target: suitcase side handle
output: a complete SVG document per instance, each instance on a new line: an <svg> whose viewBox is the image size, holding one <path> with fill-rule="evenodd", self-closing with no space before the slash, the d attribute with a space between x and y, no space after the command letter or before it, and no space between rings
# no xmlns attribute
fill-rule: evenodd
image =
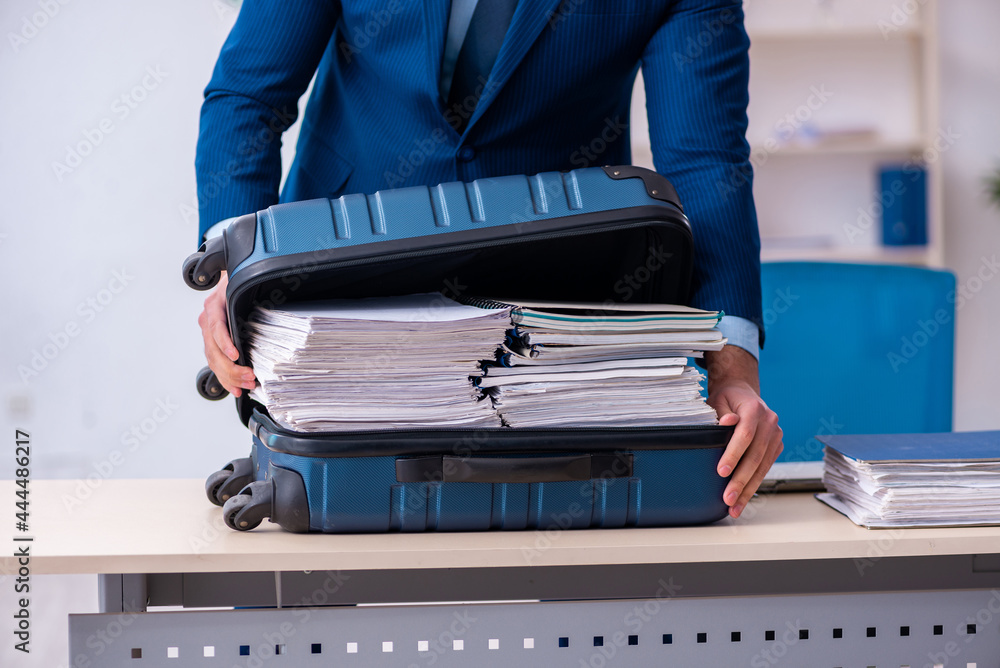
<svg viewBox="0 0 1000 668"><path fill-rule="evenodd" d="M396 459L396 482L465 482L488 483L529 483L583 481L595 479L627 478L632 476L633 458L630 453L612 453L608 454L543 454L492 456L488 457L430 456Z"/></svg>

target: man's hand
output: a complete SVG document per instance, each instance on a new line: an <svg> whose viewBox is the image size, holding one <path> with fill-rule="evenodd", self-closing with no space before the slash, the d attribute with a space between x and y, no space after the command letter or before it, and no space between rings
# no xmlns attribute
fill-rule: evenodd
<svg viewBox="0 0 1000 668"><path fill-rule="evenodd" d="M253 389L255 385L255 375L250 367L239 366L234 363L239 356L229 334L226 301L227 274L223 271L219 284L205 301L203 311L197 320L202 330L205 347L205 355L209 365L224 388L238 398L241 394L241 388Z"/></svg>
<svg viewBox="0 0 1000 668"><path fill-rule="evenodd" d="M738 517L783 449L782 434L777 415L767 407L759 395L758 363L752 355L739 347L727 345L722 351L705 353L708 376L708 402L718 413L721 426L737 426L718 466L718 474L724 477L733 472L722 499L730 508L730 516Z"/></svg>

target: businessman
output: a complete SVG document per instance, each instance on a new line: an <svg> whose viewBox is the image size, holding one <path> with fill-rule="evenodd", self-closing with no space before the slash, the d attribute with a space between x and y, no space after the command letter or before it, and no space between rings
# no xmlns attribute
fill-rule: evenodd
<svg viewBox="0 0 1000 668"><path fill-rule="evenodd" d="M733 476L723 495L731 515L737 518L783 447L776 416L759 397L757 358L762 331L758 229L752 195L748 145L745 141L749 48L740 0L433 0L421 1L245 0L205 92L196 162L199 193L200 237L215 235L230 219L277 203L422 184L631 162L628 127L630 98L636 71L642 66L655 168L676 186L696 236L696 258L692 305L727 313L721 325L731 345L706 356L709 399L724 425L737 425L717 472ZM233 364L238 357L226 325L225 280L208 298L200 319L207 359L223 385L235 395L254 386L253 370ZM315 73L315 84L304 113L295 157L280 195L280 136L297 118L297 103Z"/></svg>

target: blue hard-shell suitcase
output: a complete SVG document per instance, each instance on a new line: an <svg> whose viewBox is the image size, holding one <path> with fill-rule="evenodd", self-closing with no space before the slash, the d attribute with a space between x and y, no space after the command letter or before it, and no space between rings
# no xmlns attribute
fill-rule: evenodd
<svg viewBox="0 0 1000 668"><path fill-rule="evenodd" d="M211 289L228 270L227 296L230 331L243 365L249 363L242 343L246 319L254 307L309 299L382 296L441 290L445 295L516 296L544 300L633 303L688 303L694 247L691 228L672 185L657 173L630 165L492 178L277 205L241 218L185 261L184 280L195 289ZM253 435L252 456L235 460L206 480L208 499L222 507L227 525L240 531L255 528L266 518L289 531L364 532L663 526L709 523L729 512L721 497L727 482L715 470L734 428L717 426L514 429L397 429L303 434L284 429L245 394L236 400L239 415ZM207 368L197 379L200 394L214 400L226 394Z"/></svg>

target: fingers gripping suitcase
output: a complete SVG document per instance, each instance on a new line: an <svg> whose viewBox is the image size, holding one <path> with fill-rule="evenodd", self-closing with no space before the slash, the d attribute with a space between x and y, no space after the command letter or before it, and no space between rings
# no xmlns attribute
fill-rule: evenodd
<svg viewBox="0 0 1000 668"><path fill-rule="evenodd" d="M230 331L242 365L249 364L244 344L247 319L253 308L309 299L368 297L439 291L447 295L515 295L538 300L686 304L689 298L694 248L691 228L671 183L656 173L632 165L502 177L282 204L240 218L183 263L184 280L194 289L211 289L228 270L227 300ZM284 429L245 394L236 400L239 416L253 434L251 456L235 460L206 480L208 499L222 507L226 523L233 529L249 531L267 519L292 532L368 532L662 526L708 523L723 518L729 512L721 497L727 482L715 470L734 428L721 426L494 429L418 428L304 434ZM206 368L197 378L200 393L218 400L226 393Z"/></svg>

